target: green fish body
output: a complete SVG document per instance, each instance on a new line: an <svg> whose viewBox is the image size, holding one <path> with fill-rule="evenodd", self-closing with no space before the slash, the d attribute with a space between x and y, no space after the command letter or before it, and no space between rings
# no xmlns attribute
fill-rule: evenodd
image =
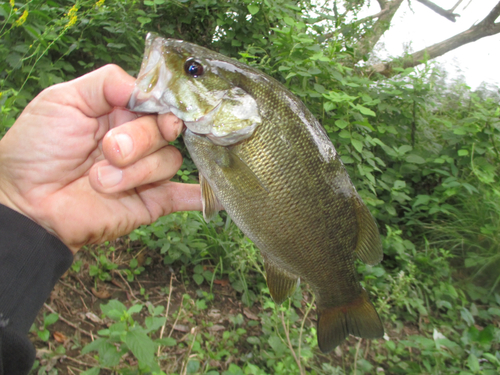
<svg viewBox="0 0 500 375"><path fill-rule="evenodd" d="M293 293L300 279L310 284L316 296L318 319L318 345L325 353L340 345L349 334L364 338L378 338L384 336L383 326L377 313L359 282L355 266L356 257L373 266L382 259L382 246L375 221L356 191L335 149L323 128L301 101L276 80L251 67L205 48L185 42L147 35L145 58L129 106L132 110L146 112L172 112L185 122L184 141L200 173L205 218L209 220L223 207L238 226L260 249L264 259L268 286L274 300L280 304Z"/></svg>

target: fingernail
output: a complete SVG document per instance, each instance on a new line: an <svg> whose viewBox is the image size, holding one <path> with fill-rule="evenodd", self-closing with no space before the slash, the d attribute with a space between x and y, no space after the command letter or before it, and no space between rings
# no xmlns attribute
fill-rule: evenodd
<svg viewBox="0 0 500 375"><path fill-rule="evenodd" d="M134 146L132 138L127 134L119 133L121 134L116 134L114 137L115 141L118 145L119 151L123 158L126 158L133 150L133 146Z"/></svg>
<svg viewBox="0 0 500 375"><path fill-rule="evenodd" d="M123 171L110 165L106 166L99 167L97 172L99 181L103 187L108 188L114 187L122 181L122 177Z"/></svg>

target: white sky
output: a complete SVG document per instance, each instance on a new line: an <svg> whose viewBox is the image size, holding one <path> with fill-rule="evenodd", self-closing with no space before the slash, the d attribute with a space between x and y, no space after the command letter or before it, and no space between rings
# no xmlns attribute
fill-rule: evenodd
<svg viewBox="0 0 500 375"><path fill-rule="evenodd" d="M411 10L407 0L405 1L394 17L390 28L379 41L378 48L383 43L383 48L378 56L384 59L393 56L401 56L404 50L404 46L410 44L411 51L415 52L451 37L470 28L474 24L480 22L498 2L498 0L463 0L454 13L460 14L455 24L416 1L411 1ZM484 81L494 85L498 88L500 84L500 33L462 46L436 59L452 76L457 76L457 69L464 76L467 83L473 90ZM434 3L445 9L451 9L459 0L433 0ZM369 9L358 17L362 17L378 13L380 9L376 1L372 0Z"/></svg>

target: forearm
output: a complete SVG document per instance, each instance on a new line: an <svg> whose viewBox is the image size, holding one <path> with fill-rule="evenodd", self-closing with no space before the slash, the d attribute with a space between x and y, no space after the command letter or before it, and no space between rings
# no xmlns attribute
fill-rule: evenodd
<svg viewBox="0 0 500 375"><path fill-rule="evenodd" d="M0 374L21 373L17 371L22 362L30 367L34 358L30 358L29 344L26 340L26 335L38 312L50 294L56 282L70 266L73 260L73 256L69 249L58 239L34 222L19 213L0 204Z"/></svg>

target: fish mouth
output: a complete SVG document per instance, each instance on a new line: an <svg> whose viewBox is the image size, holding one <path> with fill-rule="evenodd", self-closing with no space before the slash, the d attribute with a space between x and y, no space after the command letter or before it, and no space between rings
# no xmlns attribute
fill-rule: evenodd
<svg viewBox="0 0 500 375"><path fill-rule="evenodd" d="M171 112L169 105L162 100L162 95L164 90L168 85L172 77L172 72L168 70L164 63L162 52L162 46L164 39L152 33L148 33L145 42L145 52L140 71L126 109L136 112L149 113L159 113L159 114Z"/></svg>

